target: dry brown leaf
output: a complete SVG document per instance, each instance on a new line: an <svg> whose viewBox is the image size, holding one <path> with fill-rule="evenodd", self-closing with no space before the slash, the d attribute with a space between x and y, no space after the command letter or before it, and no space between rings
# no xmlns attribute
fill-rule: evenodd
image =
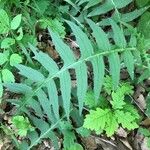
<svg viewBox="0 0 150 150"><path fill-rule="evenodd" d="M119 139L120 143L121 141L120 146L118 145L119 147L123 147L119 149L122 150L133 150L133 149L129 143L126 139ZM123 145L121 145L122 142Z"/></svg>
<svg viewBox="0 0 150 150"><path fill-rule="evenodd" d="M144 121L143 120L141 124L146 127L150 127L150 118L146 118Z"/></svg>
<svg viewBox="0 0 150 150"><path fill-rule="evenodd" d="M138 98L134 100L139 104L139 105L142 110L145 110L146 108L146 102L144 97L143 94L140 94Z"/></svg>
<svg viewBox="0 0 150 150"><path fill-rule="evenodd" d="M124 129L120 127L117 131L117 135L120 137L126 138L127 137L127 133Z"/></svg>
<svg viewBox="0 0 150 150"><path fill-rule="evenodd" d="M148 148L147 143L147 138L144 138L143 142L141 144L141 150L150 150L150 148Z"/></svg>
<svg viewBox="0 0 150 150"><path fill-rule="evenodd" d="M96 150L97 148L97 144L95 140L95 137L90 137L92 136L86 138L82 138L82 141L86 148L86 150Z"/></svg>

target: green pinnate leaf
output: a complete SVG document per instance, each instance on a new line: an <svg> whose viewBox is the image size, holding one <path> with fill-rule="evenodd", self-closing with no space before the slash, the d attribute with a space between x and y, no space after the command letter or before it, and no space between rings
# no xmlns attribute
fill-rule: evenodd
<svg viewBox="0 0 150 150"><path fill-rule="evenodd" d="M90 108L95 108L97 105L95 100L93 91L88 91L86 94L85 101L85 105L86 105Z"/></svg>
<svg viewBox="0 0 150 150"><path fill-rule="evenodd" d="M101 130L104 130L106 125L107 125L108 122L110 118L111 110L109 109L103 109L105 110L98 108L95 110L90 110L90 112L87 116L86 114L86 118L85 118L83 127L84 127L91 130L95 130L97 132Z"/></svg>
<svg viewBox="0 0 150 150"><path fill-rule="evenodd" d="M2 79L4 83L6 83L15 82L15 78L11 71L7 69L3 69L2 72Z"/></svg>
<svg viewBox="0 0 150 150"><path fill-rule="evenodd" d="M16 66L14 65L18 64L22 63L22 57L18 54L12 54L10 57L10 65L12 66Z"/></svg>
<svg viewBox="0 0 150 150"><path fill-rule="evenodd" d="M123 111L126 112L130 112L133 117L134 115L134 118L138 120L139 118L140 120L140 114L139 116L137 109L133 106L134 105L130 103L126 103L126 105L124 105Z"/></svg>
<svg viewBox="0 0 150 150"><path fill-rule="evenodd" d="M112 84L112 78L110 76L106 76L104 82L104 89L106 92L106 93L110 95L111 94L113 85Z"/></svg>
<svg viewBox="0 0 150 150"><path fill-rule="evenodd" d="M12 30L16 30L20 25L22 16L22 14L17 14L19 15L15 16L11 22L11 28Z"/></svg>
<svg viewBox="0 0 150 150"><path fill-rule="evenodd" d="M41 18L40 23L41 28L45 28L43 29L48 28L49 28L54 32L58 33L62 38L64 38L66 34L65 29L65 27L64 27L62 22L56 18L54 19L48 19L44 18L46 19L42 19Z"/></svg>
<svg viewBox="0 0 150 150"><path fill-rule="evenodd" d="M101 95L97 101L95 101L95 96L93 91L91 90L89 90L86 94L85 101L85 105L89 107L90 108L95 108L99 106L102 108L107 108L108 106L108 101L103 97Z"/></svg>
<svg viewBox="0 0 150 150"><path fill-rule="evenodd" d="M17 134L21 136L26 136L27 135L27 131L33 131L34 129L30 123L27 117L21 116L15 116L12 118L12 122L15 127L16 129L17 127L18 133Z"/></svg>
<svg viewBox="0 0 150 150"><path fill-rule="evenodd" d="M110 101L111 105L112 105L113 109L122 109L125 104L124 99L124 95L123 95L121 90L120 89L115 92L112 92L112 101Z"/></svg>
<svg viewBox="0 0 150 150"><path fill-rule="evenodd" d="M116 110L115 112L115 116L117 119L119 124L120 123L121 124L123 128L128 128L126 129L131 130L137 128L138 128L138 126L135 120L135 117L129 112L125 112L120 110Z"/></svg>
<svg viewBox="0 0 150 150"><path fill-rule="evenodd" d="M105 130L108 137L111 137L115 132L115 130L116 132L119 126L117 120L114 116L113 113L110 115L109 121L110 121L108 124L108 126L106 126Z"/></svg>
<svg viewBox="0 0 150 150"><path fill-rule="evenodd" d="M131 85L129 84L131 83L126 82L125 83L121 83L120 92L121 90L122 94L126 95L130 95L131 94L132 95L134 91L133 90L134 87Z"/></svg>

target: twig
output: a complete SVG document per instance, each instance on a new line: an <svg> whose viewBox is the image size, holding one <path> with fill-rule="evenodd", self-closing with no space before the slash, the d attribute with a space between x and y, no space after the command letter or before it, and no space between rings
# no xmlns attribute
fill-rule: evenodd
<svg viewBox="0 0 150 150"><path fill-rule="evenodd" d="M94 138L96 137L97 139L106 143L113 146L113 147L117 147L117 145L110 141L96 136L91 136L93 135L90 136Z"/></svg>

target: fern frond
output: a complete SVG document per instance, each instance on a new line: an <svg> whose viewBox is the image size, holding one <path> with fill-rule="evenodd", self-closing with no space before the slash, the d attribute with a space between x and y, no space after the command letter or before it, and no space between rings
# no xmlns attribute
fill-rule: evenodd
<svg viewBox="0 0 150 150"><path fill-rule="evenodd" d="M130 22L141 16L148 8L149 10L149 6L142 8L134 10L134 11L127 13L123 14L119 13L119 18L118 15L118 11L116 12L115 10L115 13L109 18L101 19L103 20L98 23L98 25L102 26L106 26L110 25L109 19L115 20L117 22L127 22L125 23Z"/></svg>
<svg viewBox="0 0 150 150"><path fill-rule="evenodd" d="M115 6L118 10L119 9L122 8L126 6L132 2L132 0L125 0L127 1L121 0L106 0L106 2L103 2L105 3L100 6L97 6L93 11L89 13L88 17L90 17L104 14L114 9Z"/></svg>
<svg viewBox="0 0 150 150"><path fill-rule="evenodd" d="M22 150L28 150L32 149L36 144L37 146L37 144L42 142L42 139L46 138L50 138L51 139L56 150L59 150L58 141L58 140L54 132L53 133L53 129L55 129L58 124L59 122L60 124L61 119L59 120L54 124L50 126L49 124L44 121L40 119L38 119L32 116L33 117L31 117L34 124L36 128L38 128L40 130L40 134L36 131L30 132L27 137L29 139L30 143L29 143L26 141L25 140L21 143L20 148Z"/></svg>
<svg viewBox="0 0 150 150"><path fill-rule="evenodd" d="M56 49L62 59L64 63L63 67L59 69L59 68L55 61L46 54L37 50L34 46L30 45L29 44L30 48L34 54L34 59L41 64L42 68L45 68L44 74L41 70L21 65L16 65L16 67L20 72L20 74L29 80L32 84L21 84L17 83L13 84L6 84L5 86L11 91L24 94L22 104L18 107L18 111L25 112L33 121L33 115L27 111L27 108L30 107L36 115L42 118L47 118L48 123L45 121L45 131L36 124L35 125L41 132L39 139L37 141L37 132L34 138L30 140L32 146L36 144L41 138L45 138L45 134L51 132L51 125L55 124L61 117L59 113L60 107L60 99L63 103L63 108L65 112L68 119L69 119L71 108L70 110L71 98L71 79L69 71L70 69L74 69L75 71L77 83L77 94L80 114L81 114L87 90L88 89L87 62L91 62L93 69L94 79L93 77L94 85L94 92L96 100L99 98L100 91L104 81L105 70L104 57L108 58L109 62L110 73L113 81L114 89L116 89L118 85L120 77L120 57L119 55L125 52L129 52L132 57L132 51L137 49L134 47L128 47L128 44L126 44L125 38L121 29L115 22L111 20L110 23L112 24L114 36L115 45L112 44L104 31L93 22L90 20L86 20L93 31L93 37L96 39L94 45L97 45L98 49L95 50L91 41L88 37L78 26L71 22L66 21L71 28L75 36L81 52L81 56L77 61L70 47L66 44L63 41L57 34L50 30L49 31ZM59 80L60 87L62 99L59 98L56 83L56 79ZM127 69L131 75L134 68L133 68ZM117 39L117 33L120 36ZM28 94L26 90L30 92ZM131 57L128 58L130 61Z"/></svg>
<svg viewBox="0 0 150 150"><path fill-rule="evenodd" d="M118 48L114 49L104 31L93 22L89 19L88 22L93 31L93 35L96 40L99 50L95 54L91 42L85 33L77 26L74 23L68 22L74 33L81 51L81 56L79 60L75 60L75 57L69 46L64 43L57 34L50 31L52 38L54 44L56 49L64 62L64 66L59 70L57 65L52 59L42 52L37 52L36 48L30 45L30 49L34 52L34 58L47 70L49 74L47 77L37 70L23 65L19 65L15 66L19 69L21 75L37 83L37 87L27 99L27 101L38 93L40 89L45 87L49 89L49 93L50 105L52 104L53 109L57 115L59 109L58 102L58 98L54 99L57 100L54 102L50 93L51 90L57 98L56 86L54 79L59 77L63 101L65 110L68 117L69 115L70 98L71 88L71 82L70 75L68 71L70 69L75 69L77 81L77 93L79 105L80 113L81 113L83 106L83 101L85 97L87 89L87 69L86 62L90 61L92 64L94 72L94 89L95 97L98 98L99 96L100 90L103 84L104 76L104 68L105 70L103 58L104 56L108 58L110 67L110 72L112 77L115 89L117 86L119 81L120 71L120 62L119 53L124 53L125 51L130 52L136 49L135 47L130 48L126 47L125 40L122 32L119 28L115 23L116 22L111 21L113 28L117 28L117 31L114 30L114 39L117 46L118 44ZM133 70L129 69L129 74L133 73ZM115 38L117 34L120 35L118 39ZM123 43L119 46L118 43ZM49 88L53 86L53 89ZM55 92L52 91L55 90ZM12 88L13 91L13 87Z"/></svg>

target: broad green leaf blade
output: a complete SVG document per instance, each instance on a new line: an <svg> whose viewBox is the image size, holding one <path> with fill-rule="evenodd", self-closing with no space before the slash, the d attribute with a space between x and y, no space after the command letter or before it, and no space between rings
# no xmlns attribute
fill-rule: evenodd
<svg viewBox="0 0 150 150"><path fill-rule="evenodd" d="M0 10L0 34L4 34L9 32L10 28L9 20L9 16L7 14L5 10L1 9Z"/></svg>
<svg viewBox="0 0 150 150"><path fill-rule="evenodd" d="M58 34L55 33L50 30L49 31L52 38L52 40L58 53L59 53L62 58L64 62L64 65L67 66L75 62L75 58L73 53L72 51L67 44L65 44L62 40L58 35Z"/></svg>
<svg viewBox="0 0 150 150"><path fill-rule="evenodd" d="M123 55L122 53L125 65L126 66L130 76L133 81L134 77L134 58L131 52L132 51L125 51L124 53L123 51Z"/></svg>
<svg viewBox="0 0 150 150"><path fill-rule="evenodd" d="M150 0L136 0L136 5L137 3L138 7L143 7L147 4L150 4Z"/></svg>
<svg viewBox="0 0 150 150"><path fill-rule="evenodd" d="M74 8L75 8L76 11L80 11L81 10L77 7L79 6L75 6L77 5L73 3L72 0L63 0L65 1L69 4Z"/></svg>
<svg viewBox="0 0 150 150"><path fill-rule="evenodd" d="M37 93L38 99L43 109L43 110L48 117L48 118L50 122L52 117L53 119L52 115L51 104L46 95L44 91L43 90L39 90Z"/></svg>
<svg viewBox="0 0 150 150"><path fill-rule="evenodd" d="M27 137L28 137L31 143L31 144L35 142L36 140L37 138L38 140L38 135L37 131L35 131L31 132L30 135L29 133Z"/></svg>
<svg viewBox="0 0 150 150"><path fill-rule="evenodd" d="M114 7L111 1L107 0L105 3L100 6L96 7L93 11L88 14L88 17L96 16L99 15L104 14L112 10Z"/></svg>
<svg viewBox="0 0 150 150"><path fill-rule="evenodd" d="M26 85L27 84L17 83L7 83L3 85L10 90L12 92L17 93L28 94L32 92L32 88Z"/></svg>
<svg viewBox="0 0 150 150"><path fill-rule="evenodd" d="M37 49L33 46L30 44L29 45L30 49L32 50L35 56L34 55L34 59L35 59L39 62L40 62L43 67L48 71L49 71L49 72L51 76L59 71L59 69L57 65L53 59L46 54L40 51L41 52L37 52Z"/></svg>
<svg viewBox="0 0 150 150"><path fill-rule="evenodd" d="M149 39L150 37L150 32L148 32L150 29L150 18L149 20L150 16L150 12L148 11L144 13L141 17L139 21L138 26L137 28L139 32L141 32L144 36L145 38Z"/></svg>
<svg viewBox="0 0 150 150"><path fill-rule="evenodd" d="M92 34L94 38L95 38L98 45L98 47L99 49L104 51L112 49L111 48L110 43L108 38L105 32L92 21L88 19L87 20L87 21L91 28L93 32Z"/></svg>
<svg viewBox="0 0 150 150"><path fill-rule="evenodd" d="M79 65L75 67L76 74L77 84L77 93L79 108L79 113L81 114L82 112L84 101L86 95L87 87L88 89L87 78L87 67L85 63L81 64L79 64Z"/></svg>
<svg viewBox="0 0 150 150"><path fill-rule="evenodd" d="M117 22L124 22L122 23L126 22L124 23L132 21L142 15L149 7L144 7L144 8L133 10L135 11L131 12L119 15L122 17L119 19L118 19L116 11L112 16L113 17L108 18L104 19L97 24L100 26L109 26L110 24L110 23L109 19L112 18L111 19L116 21Z"/></svg>
<svg viewBox="0 0 150 150"><path fill-rule="evenodd" d="M120 65L120 61L118 53L113 53L108 56L109 63L110 73L112 77L113 83L113 85L114 91L118 86L120 78L120 70L121 66Z"/></svg>
<svg viewBox="0 0 150 150"><path fill-rule="evenodd" d="M97 57L91 60L93 68L94 78L94 89L95 99L98 100L100 94L104 79L105 69L103 58L104 57L100 56L98 57Z"/></svg>
<svg viewBox="0 0 150 150"><path fill-rule="evenodd" d="M146 69L140 77L139 76L138 83L139 83L146 79L148 79L150 76L150 70L148 69Z"/></svg>
<svg viewBox="0 0 150 150"><path fill-rule="evenodd" d="M125 38L123 31L112 19L110 19L110 23L112 27L113 31L113 35L114 39L116 45L121 48L125 48L127 44Z"/></svg>
<svg viewBox="0 0 150 150"><path fill-rule="evenodd" d="M89 0L88 4L85 6L84 10L94 6L102 2L102 0Z"/></svg>
<svg viewBox="0 0 150 150"><path fill-rule="evenodd" d="M27 150L27 149L29 145L27 141L23 140L19 146L19 148L23 150Z"/></svg>
<svg viewBox="0 0 150 150"><path fill-rule="evenodd" d="M70 110L71 96L71 79L70 75L68 71L66 71L64 72L59 75L60 81L60 85L62 96L63 102L63 106L66 113L68 120L69 118Z"/></svg>
<svg viewBox="0 0 150 150"><path fill-rule="evenodd" d="M76 2L78 6L79 6L87 2L89 2L89 0L77 0Z"/></svg>
<svg viewBox="0 0 150 150"><path fill-rule="evenodd" d="M30 117L33 122L33 123L37 129L38 128L41 132L41 134L45 133L50 127L49 123L48 123L41 119L39 119L36 117L32 115ZM29 137L30 140L33 141L32 144L34 141L36 140L34 140ZM29 134L29 136L30 136L30 135Z"/></svg>
<svg viewBox="0 0 150 150"><path fill-rule="evenodd" d="M37 136L39 137L34 140L32 140L33 138L32 139L32 134L31 132L30 138L32 141L29 146L24 150L30 150L36 145L41 142L42 142L42 139L45 138L49 138L54 142L56 139L55 145L57 142L57 137L56 137L52 134L50 134L54 131L52 131L58 124L60 120L50 127L46 122L43 122L43 120L36 118L32 116L31 119L34 123L35 125L36 126L41 129L41 127L43 132L40 132L42 133Z"/></svg>
<svg viewBox="0 0 150 150"><path fill-rule="evenodd" d="M5 38L3 41L2 39L1 46L2 49L10 48L10 46L15 44L15 39L11 38Z"/></svg>
<svg viewBox="0 0 150 150"><path fill-rule="evenodd" d="M115 7L119 9L124 7L128 5L128 4L132 2L132 0L105 0L107 1L103 3L105 4L101 4L103 5L97 7L91 12L90 13L88 16L89 17L95 16L99 15L104 14L114 9Z"/></svg>
<svg viewBox="0 0 150 150"><path fill-rule="evenodd" d="M22 14L17 14L19 15L15 16L11 22L11 29L14 30L15 30L20 26Z"/></svg>
<svg viewBox="0 0 150 150"><path fill-rule="evenodd" d="M59 118L59 108L58 95L56 85L54 81L55 80L52 80L48 82L46 86L47 86L48 94L51 105L52 103L52 108L55 116L58 120Z"/></svg>
<svg viewBox="0 0 150 150"><path fill-rule="evenodd" d="M86 34L76 25L72 22L68 21L66 21L71 28L73 32L74 36L75 34L76 40L80 48L81 54L81 59L87 58L87 57L92 55L93 53L93 48L91 42L88 38Z"/></svg>
<svg viewBox="0 0 150 150"><path fill-rule="evenodd" d="M40 72L36 70L26 66L19 64L15 66L17 67L15 68L19 69L20 72L19 73L24 76L31 80L36 82L40 82L44 80L45 78Z"/></svg>
<svg viewBox="0 0 150 150"><path fill-rule="evenodd" d="M36 100L32 98L32 100L31 98L28 102L27 100L27 104L26 102L27 106L31 107L36 113L36 115L42 118L44 115L42 111L42 109L40 103Z"/></svg>
<svg viewBox="0 0 150 150"><path fill-rule="evenodd" d="M7 62L8 59L6 54L4 53L0 53L0 65L2 65L6 62Z"/></svg>
<svg viewBox="0 0 150 150"><path fill-rule="evenodd" d="M14 65L18 64L22 63L22 58L19 54L15 54L15 53L11 55L10 58L10 65L12 66L16 66Z"/></svg>
<svg viewBox="0 0 150 150"><path fill-rule="evenodd" d="M134 11L129 13L123 14L122 13L121 20L121 21L126 22L128 22L132 21L142 15L149 7L145 7L143 8L134 10Z"/></svg>
<svg viewBox="0 0 150 150"><path fill-rule="evenodd" d="M10 71L7 69L3 69L2 72L2 79L4 83L6 83L15 82L15 78L11 71Z"/></svg>
<svg viewBox="0 0 150 150"><path fill-rule="evenodd" d="M105 32L93 22L90 20L88 20L88 22L90 26L93 31L93 34L92 34L96 40L97 43L99 48L101 49L99 50L107 51L105 50L110 50L111 48L109 40ZM100 37L102 38L99 38Z"/></svg>

